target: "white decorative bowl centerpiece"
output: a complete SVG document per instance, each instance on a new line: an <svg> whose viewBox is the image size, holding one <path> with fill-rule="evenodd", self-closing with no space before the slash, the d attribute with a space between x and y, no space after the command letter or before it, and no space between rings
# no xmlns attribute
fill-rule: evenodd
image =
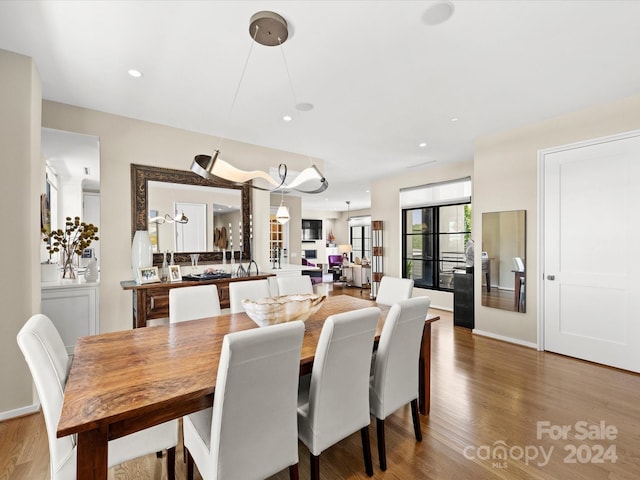
<svg viewBox="0 0 640 480"><path fill-rule="evenodd" d="M260 326L265 326L297 320L305 321L313 314L320 309L326 297L325 295L309 294L293 294L279 296L262 298L254 301L246 299L242 301L244 307L246 312L253 321Z"/></svg>

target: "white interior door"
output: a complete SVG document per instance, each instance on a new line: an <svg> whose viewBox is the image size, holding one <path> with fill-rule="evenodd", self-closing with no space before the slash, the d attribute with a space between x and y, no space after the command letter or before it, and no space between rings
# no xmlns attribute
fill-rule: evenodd
<svg viewBox="0 0 640 480"><path fill-rule="evenodd" d="M595 143L543 154L542 161L544 187L543 220L543 309L544 349L550 351L633 371L640 371L640 259L637 243L640 239L640 131L633 136L618 137Z"/></svg>
<svg viewBox="0 0 640 480"><path fill-rule="evenodd" d="M176 246L175 251L182 252L199 252L206 251L207 240L206 236L207 232L206 211L206 205L198 203L174 202L174 217L182 213L188 218L188 222L183 224L181 223L174 223L175 230Z"/></svg>

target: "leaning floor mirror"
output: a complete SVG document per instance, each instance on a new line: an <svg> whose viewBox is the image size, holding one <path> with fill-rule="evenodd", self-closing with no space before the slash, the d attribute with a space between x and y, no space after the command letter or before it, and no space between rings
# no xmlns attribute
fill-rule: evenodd
<svg viewBox="0 0 640 480"><path fill-rule="evenodd" d="M526 307L526 210L521 210L510 211L490 212L482 213L482 305L484 306L525 313Z"/></svg>

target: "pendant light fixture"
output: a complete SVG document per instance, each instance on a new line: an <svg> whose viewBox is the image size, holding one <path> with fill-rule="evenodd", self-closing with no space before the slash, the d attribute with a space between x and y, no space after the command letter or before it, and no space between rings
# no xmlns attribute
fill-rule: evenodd
<svg viewBox="0 0 640 480"><path fill-rule="evenodd" d="M349 256L352 251L352 245L349 243L343 244L338 245L338 250L343 256L343 265L348 265L349 261ZM347 236L350 238L349 224L350 220L350 201L346 201L347 207Z"/></svg>
<svg viewBox="0 0 640 480"><path fill-rule="evenodd" d="M328 187L328 182L315 165L305 169L294 179L288 183L288 169L286 164L279 164L278 169L278 178L274 178L266 172L259 170L248 171L240 169L220 158L221 147L217 147L210 156L202 154L195 156L190 169L195 173L206 179L222 178L235 184L247 184L253 188L268 191L274 191L283 189L294 190L304 193L314 194L324 192ZM249 32L253 40L234 95L231 107L232 112L255 42L265 46L280 46L285 68L293 96L294 104L299 111L307 111L314 107L308 103L297 103L294 90L282 45L288 38L288 28L286 20L277 13L268 11L260 11L253 15L250 20ZM254 180L262 181L266 186L255 185Z"/></svg>
<svg viewBox="0 0 640 480"><path fill-rule="evenodd" d="M285 224L290 220L290 215L288 209L284 204L284 192L283 190L282 195L281 203L277 210L276 215L276 219L279 223L284 225Z"/></svg>

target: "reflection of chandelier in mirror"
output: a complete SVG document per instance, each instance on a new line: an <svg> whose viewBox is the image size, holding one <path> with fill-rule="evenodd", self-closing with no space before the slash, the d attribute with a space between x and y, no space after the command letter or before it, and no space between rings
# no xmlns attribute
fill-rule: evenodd
<svg viewBox="0 0 640 480"><path fill-rule="evenodd" d="M148 221L151 223L164 224L165 222L170 223L175 223L184 224L188 223L188 217L185 216L183 212L173 218L169 214L165 214L164 218L163 216L154 217L150 217Z"/></svg>
<svg viewBox="0 0 640 480"><path fill-rule="evenodd" d="M280 164L278 168L278 178L276 179L264 171L258 170L248 171L242 170L219 158L220 148L216 148L212 155L196 155L191 166L191 170L205 179L222 178L237 184L247 184L256 189L268 191L273 191L281 189L294 190L304 193L320 193L327 189L328 185L327 181L315 165L305 169L291 182L287 184L287 176L288 170L286 164ZM279 44L296 108L301 111L308 111L314 107L308 103L296 103L295 95L282 45L287 39L289 34L286 20L281 16L273 12L261 11L251 17L249 31L254 42L267 46L275 46ZM231 107L233 109L251 53L254 43L252 42L233 100ZM266 187L254 185L252 181L261 179L267 183ZM279 209L286 210L282 201ZM286 213L288 221L288 209Z"/></svg>

